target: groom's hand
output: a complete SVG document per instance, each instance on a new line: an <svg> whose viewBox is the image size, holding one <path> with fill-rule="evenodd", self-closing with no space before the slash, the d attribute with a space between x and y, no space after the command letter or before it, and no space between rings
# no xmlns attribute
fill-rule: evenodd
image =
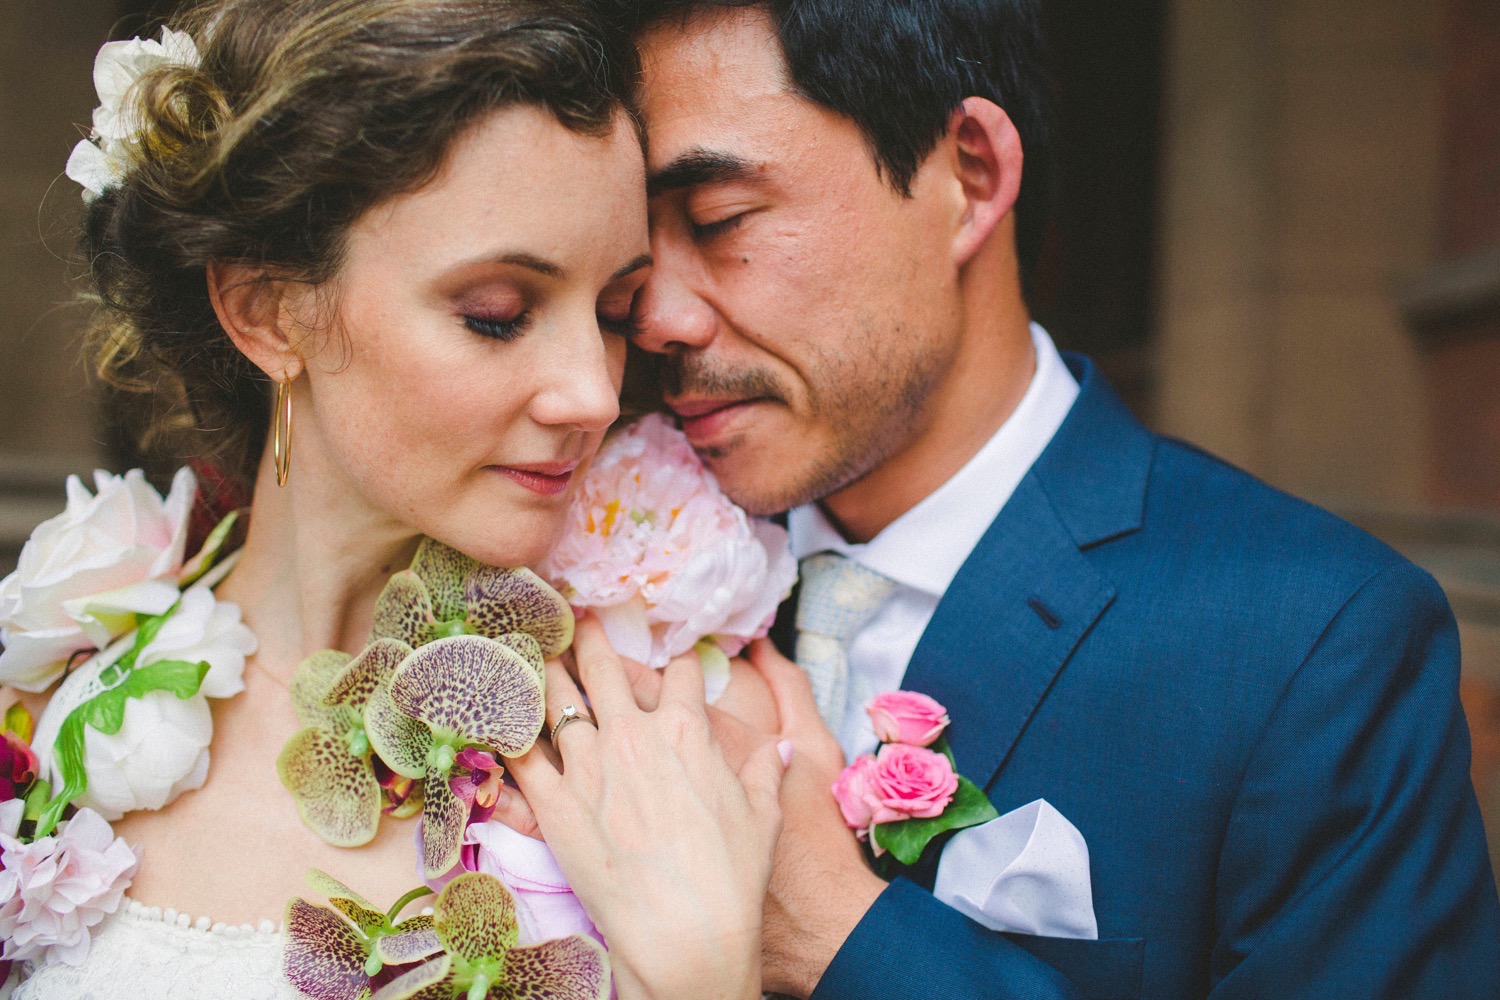
<svg viewBox="0 0 1500 1000"><path fill-rule="evenodd" d="M764 639L752 644L748 655L771 689L781 721L781 736L793 744L793 755L781 787L783 827L777 848L766 903L763 942L763 984L768 991L808 997L851 932L884 889L886 883L867 868L857 839L844 822L830 790L846 762L837 741L819 716L806 674Z"/></svg>

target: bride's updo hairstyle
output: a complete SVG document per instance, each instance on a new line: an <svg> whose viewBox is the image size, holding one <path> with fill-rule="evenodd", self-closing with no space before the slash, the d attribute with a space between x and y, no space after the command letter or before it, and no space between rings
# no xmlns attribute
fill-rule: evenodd
<svg viewBox="0 0 1500 1000"><path fill-rule="evenodd" d="M486 112L518 103L544 107L570 130L593 136L610 135L627 90L631 51L619 37L589 20L579 4L532 0L221 0L188 7L170 23L194 37L202 66L163 65L141 79L131 94L144 127L126 174L87 207L82 242L98 302L89 345L99 376L118 388L150 394L140 433L143 445L212 461L236 488L249 489L263 448L269 419L271 383L233 345L216 320L207 289L206 266L213 261L259 266L277 279L323 284L338 273L349 227L364 213L388 198L416 190L433 178L454 138Z"/></svg>

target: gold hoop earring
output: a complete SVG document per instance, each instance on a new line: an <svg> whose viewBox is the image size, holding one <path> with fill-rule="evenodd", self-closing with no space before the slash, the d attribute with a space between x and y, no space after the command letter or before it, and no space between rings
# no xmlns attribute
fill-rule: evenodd
<svg viewBox="0 0 1500 1000"><path fill-rule="evenodd" d="M284 487L289 479L291 458L292 418L292 399L290 390L291 378L278 383L274 414L273 433L273 454L278 487Z"/></svg>

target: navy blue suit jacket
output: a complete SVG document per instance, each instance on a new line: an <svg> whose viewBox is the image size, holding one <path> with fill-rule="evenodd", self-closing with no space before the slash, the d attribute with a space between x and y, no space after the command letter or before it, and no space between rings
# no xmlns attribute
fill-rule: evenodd
<svg viewBox="0 0 1500 1000"><path fill-rule="evenodd" d="M1458 699L1459 641L1445 597L1431 578L1387 547L1339 520L1186 445L1154 435L1132 418L1087 360L1068 358L1083 390L1071 413L962 568L914 653L902 687L931 694L951 711L950 740L960 771L983 786L1001 813L1044 797L1076 825L1088 842L1098 942L994 934L933 899L930 868L893 882L848 939L814 992L814 1000L962 997L1213 998L1500 998L1500 908L1469 772L1470 742Z"/></svg>

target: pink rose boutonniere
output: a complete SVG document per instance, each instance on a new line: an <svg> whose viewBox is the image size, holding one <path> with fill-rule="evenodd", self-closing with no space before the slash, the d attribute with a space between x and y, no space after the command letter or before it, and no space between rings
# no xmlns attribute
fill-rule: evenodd
<svg viewBox="0 0 1500 1000"><path fill-rule="evenodd" d="M831 790L847 825L867 843L877 870L883 875L895 874L892 860L899 865L915 865L930 842L940 834L987 822L999 815L980 788L958 774L943 732L950 722L945 708L930 697L916 692L898 691L878 696L865 707L881 744L876 753L857 757L838 777Z"/></svg>

